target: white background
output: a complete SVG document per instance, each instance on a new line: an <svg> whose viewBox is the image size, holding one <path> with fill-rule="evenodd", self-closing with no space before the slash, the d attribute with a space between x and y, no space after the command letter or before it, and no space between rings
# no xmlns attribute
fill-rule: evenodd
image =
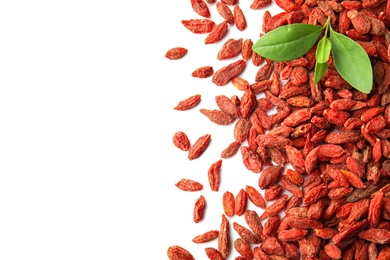
<svg viewBox="0 0 390 260"><path fill-rule="evenodd" d="M222 44L204 45L205 35L196 35L184 28L180 20L202 18L192 10L189 0L183 1L88 1L84 0L52 1L1 1L0 6L0 260L116 259L167 259L166 252L170 245L181 245L190 251L196 259L207 259L204 247L217 247L216 240L201 246L190 242L193 237L211 229L219 229L222 212L222 193L228 190L235 194L247 184L257 187L258 175L248 171L242 164L240 154L222 161L220 192L211 192L207 180L207 168L220 158L220 152L233 141L233 126L217 126L199 113L199 108L217 109L214 99L216 95L243 95L232 84L218 87L208 79L192 78L191 72L200 66L211 65L216 70L239 58L227 61L219 61L215 58ZM211 145L200 159L189 161L186 154L172 145L172 136L177 131L185 131L192 142L205 133L212 134ZM261 32L261 22L264 10L253 10L249 8L251 2L243 0L239 3L247 18L248 28L241 33L232 25L226 38L250 38L255 42ZM179 190L173 185L182 178L189 178L201 182L205 187L201 192L187 193ZM204 220L196 225L192 219L193 203L201 194L205 196L207 205ZM190 111L176 111L172 108L180 101L194 94L201 94L202 102ZM189 50L184 59L173 61L164 58L167 49L181 46ZM243 76L252 84L257 70L249 61ZM213 20L217 23L224 21L212 4L210 8ZM232 217L230 221L245 225L243 218ZM237 254L233 249L228 259L233 259ZM271 13L276 14L279 10L272 5Z"/></svg>

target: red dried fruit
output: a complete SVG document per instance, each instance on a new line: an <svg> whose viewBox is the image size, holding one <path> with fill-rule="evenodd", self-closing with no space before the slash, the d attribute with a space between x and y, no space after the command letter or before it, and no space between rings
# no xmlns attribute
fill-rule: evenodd
<svg viewBox="0 0 390 260"><path fill-rule="evenodd" d="M386 247L383 247L381 251L380 251L376 260L384 260L389 259L390 255L390 247L388 246L384 246Z"/></svg>
<svg viewBox="0 0 390 260"><path fill-rule="evenodd" d="M216 84L218 86L223 86L230 82L231 79L238 76L242 73L245 68L246 64L246 60L239 60L237 61L229 64L223 67L215 72L212 78L212 82Z"/></svg>
<svg viewBox="0 0 390 260"><path fill-rule="evenodd" d="M350 184L355 187L359 189L364 188L365 186L361 179L355 174L349 171L345 170L341 170L342 173Z"/></svg>
<svg viewBox="0 0 390 260"><path fill-rule="evenodd" d="M298 186L289 180L287 176L286 177L285 175L280 178L280 183L281 187L282 187L286 190L290 192L295 196L299 198L303 197L302 191L300 190Z"/></svg>
<svg viewBox="0 0 390 260"><path fill-rule="evenodd" d="M237 238L234 242L234 247L238 253L244 257L246 259L253 259L253 252L250 244L243 239L241 238Z"/></svg>
<svg viewBox="0 0 390 260"><path fill-rule="evenodd" d="M219 60L230 59L235 57L241 54L242 46L243 39L241 38L239 39L228 39L222 46L217 55L217 59Z"/></svg>
<svg viewBox="0 0 390 260"><path fill-rule="evenodd" d="M193 242L198 244L201 243L205 243L213 240L217 238L218 238L219 234L219 230L212 230L208 231L199 235L198 235L192 239Z"/></svg>
<svg viewBox="0 0 390 260"><path fill-rule="evenodd" d="M347 14L351 21L353 26L359 34L367 34L370 30L371 28L371 24L367 16L361 12L359 12L355 10L351 10L347 12Z"/></svg>
<svg viewBox="0 0 390 260"><path fill-rule="evenodd" d="M251 56L252 64L255 66L260 66L260 64L262 64L264 60L264 58L257 53L252 51ZM260 74L259 72L258 74ZM259 90L258 92L260 92Z"/></svg>
<svg viewBox="0 0 390 260"><path fill-rule="evenodd" d="M254 247L254 259L257 260L268 260L270 259L268 255L266 255L262 249L259 248L261 247ZM242 259L242 260L246 260L244 259L246 258Z"/></svg>
<svg viewBox="0 0 390 260"><path fill-rule="evenodd" d="M301 255L299 250L298 246L292 243L283 243L283 246L285 250L285 257L290 260L300 260Z"/></svg>
<svg viewBox="0 0 390 260"><path fill-rule="evenodd" d="M250 88L249 82L244 79L239 77L234 77L236 78L231 79L231 83L239 90L246 90Z"/></svg>
<svg viewBox="0 0 390 260"><path fill-rule="evenodd" d="M267 151L269 156L278 166L283 167L287 164L287 157L285 153L277 149L273 148L269 148Z"/></svg>
<svg viewBox="0 0 390 260"><path fill-rule="evenodd" d="M287 218L287 222L289 226L298 229L305 229L303 230L312 229L321 229L323 225L322 222L321 222L317 220L304 217L294 216L288 216Z"/></svg>
<svg viewBox="0 0 390 260"><path fill-rule="evenodd" d="M282 9L287 12L295 11L300 9L299 6L292 1L290 0L275 0L275 3Z"/></svg>
<svg viewBox="0 0 390 260"><path fill-rule="evenodd" d="M212 76L214 72L212 66L203 66L196 69L192 72L192 76L198 78L206 78Z"/></svg>
<svg viewBox="0 0 390 260"><path fill-rule="evenodd" d="M199 111L204 115L212 122L219 125L227 125L233 122L235 118L229 114L220 110L214 109L200 109Z"/></svg>
<svg viewBox="0 0 390 260"><path fill-rule="evenodd" d="M235 215L240 216L245 212L247 205L247 195L245 191L246 190L241 189L240 190L236 196L234 204L234 211Z"/></svg>
<svg viewBox="0 0 390 260"><path fill-rule="evenodd" d="M174 108L176 110L183 111L188 110L194 107L199 104L201 100L201 96L200 94L196 94L196 95L191 96L179 102Z"/></svg>
<svg viewBox="0 0 390 260"><path fill-rule="evenodd" d="M170 49L166 52L165 57L171 60L175 60L179 59L183 57L187 54L188 50L186 48L182 47L175 47L171 49Z"/></svg>
<svg viewBox="0 0 390 260"><path fill-rule="evenodd" d="M366 125L367 132L372 133L377 133L381 131L386 127L386 123L385 118L381 115L378 116L370 120Z"/></svg>
<svg viewBox="0 0 390 260"><path fill-rule="evenodd" d="M268 187L277 183L282 175L283 171L283 167L277 166L270 166L266 168L261 172L258 182L258 184L261 189L265 189Z"/></svg>
<svg viewBox="0 0 390 260"><path fill-rule="evenodd" d="M196 200L193 213L193 219L195 223L199 223L202 219L204 214L206 203L206 201L203 195L199 195L201 196Z"/></svg>
<svg viewBox="0 0 390 260"><path fill-rule="evenodd" d="M234 128L234 138L237 142L242 143L248 138L249 133L251 126L251 122L249 119L245 118L241 118L237 120L237 121Z"/></svg>
<svg viewBox="0 0 390 260"><path fill-rule="evenodd" d="M208 18L210 17L210 13L207 3L202 0L191 0L191 4L194 11L201 16L206 17L204 18Z"/></svg>
<svg viewBox="0 0 390 260"><path fill-rule="evenodd" d="M289 180L293 183L299 186L303 184L304 180L304 177L302 175L295 171L291 169L286 169L286 175Z"/></svg>
<svg viewBox="0 0 390 260"><path fill-rule="evenodd" d="M307 204L311 204L315 202L319 199L328 195L329 189L328 191L327 185L321 184L315 187L314 187L304 194L303 201L303 203Z"/></svg>
<svg viewBox="0 0 390 260"><path fill-rule="evenodd" d="M268 220L264 223L263 234L264 237L275 236L278 231L282 231L277 229L281 226L281 220L278 214L267 219ZM286 229L281 229L284 230Z"/></svg>
<svg viewBox="0 0 390 260"><path fill-rule="evenodd" d="M330 228L322 228L318 229L314 229L313 231L315 235L321 238L326 239L331 239L337 232L337 230Z"/></svg>
<svg viewBox="0 0 390 260"><path fill-rule="evenodd" d="M261 241L260 237L247 228L241 225L236 222L233 222L233 227L234 229L242 239L249 243L254 244L259 244Z"/></svg>
<svg viewBox="0 0 390 260"><path fill-rule="evenodd" d="M218 238L218 250L223 258L225 259L228 255L230 251L230 234L229 221L224 214L223 216L222 214L222 219L220 225L219 235Z"/></svg>
<svg viewBox="0 0 390 260"><path fill-rule="evenodd" d="M307 230L292 228L291 229L285 230L283 230L278 233L278 237L280 241L284 242L288 242L297 241L305 237L307 233Z"/></svg>
<svg viewBox="0 0 390 260"><path fill-rule="evenodd" d="M311 234L298 241L302 254L302 255L312 257L316 256L319 252L321 247L321 244L322 240L318 237L313 234Z"/></svg>
<svg viewBox="0 0 390 260"><path fill-rule="evenodd" d="M195 259L189 251L180 246L176 245L172 246L170 246L167 251L167 255L170 260L195 260Z"/></svg>
<svg viewBox="0 0 390 260"><path fill-rule="evenodd" d="M289 145L286 145L285 148L287 156L289 160L289 161L295 170L299 173L304 173L305 169L305 160L301 151L294 147Z"/></svg>
<svg viewBox="0 0 390 260"><path fill-rule="evenodd" d="M280 256L284 255L284 249L283 247L275 237L271 236L269 237L268 237L262 242L260 246L261 250L270 255L280 255Z"/></svg>
<svg viewBox="0 0 390 260"><path fill-rule="evenodd" d="M368 259L371 260L376 260L378 255L377 248L375 243L370 243L370 246L369 244L367 252L368 254Z"/></svg>
<svg viewBox="0 0 390 260"><path fill-rule="evenodd" d="M215 22L209 19L190 19L188 20L183 20L181 21L185 28L194 33L199 34L207 33L211 32L216 25Z"/></svg>
<svg viewBox="0 0 390 260"><path fill-rule="evenodd" d="M311 117L311 111L309 108L305 108L303 109L297 110L293 112L289 115L283 120L282 125L289 126L296 126L310 119Z"/></svg>
<svg viewBox="0 0 390 260"><path fill-rule="evenodd" d="M316 166L319 155L319 151L318 147L317 147L313 149L307 154L305 162L305 168L306 172L310 174L315 168Z"/></svg>
<svg viewBox="0 0 390 260"><path fill-rule="evenodd" d="M251 9L260 9L267 6L271 4L273 2L270 0L253 0L253 1L250 6Z"/></svg>
<svg viewBox="0 0 390 260"><path fill-rule="evenodd" d="M292 145L292 141L288 138L281 136L274 136L265 134L261 134L257 136L256 140L258 144L267 148L274 148L281 149L285 147L287 145Z"/></svg>
<svg viewBox="0 0 390 260"><path fill-rule="evenodd" d="M329 106L330 108L336 110L343 110L347 111L352 109L356 104L357 102L356 100L348 99L337 99L333 101L329 104Z"/></svg>
<svg viewBox="0 0 390 260"><path fill-rule="evenodd" d="M333 200L338 199L344 198L352 193L353 189L352 187L339 187L335 188L332 188L329 190L328 197Z"/></svg>
<svg viewBox="0 0 390 260"><path fill-rule="evenodd" d="M372 119L378 116L384 112L384 108L382 107L373 107L364 111L361 115L361 120L366 123L367 123Z"/></svg>
<svg viewBox="0 0 390 260"><path fill-rule="evenodd" d="M305 67L301 66L294 66L291 72L290 79L291 83L295 85L303 85L309 81L309 75L308 71Z"/></svg>
<svg viewBox="0 0 390 260"><path fill-rule="evenodd" d="M255 81L258 82L264 81L269 79L272 73L274 67L273 63L266 63L260 67L256 73L255 77ZM262 60L258 61L261 63Z"/></svg>
<svg viewBox="0 0 390 260"><path fill-rule="evenodd" d="M234 213L235 205L235 198L233 194L231 192L227 191L223 194L222 200L223 204L223 208L225 215L230 217L234 216L235 212Z"/></svg>
<svg viewBox="0 0 390 260"><path fill-rule="evenodd" d="M215 97L215 100L217 105L220 109L222 111L228 114L229 114L235 118L239 118L241 115L241 113L239 109L233 102L233 101L226 96L224 95L219 95Z"/></svg>
<svg viewBox="0 0 390 260"><path fill-rule="evenodd" d="M327 174L340 186L344 187L348 187L349 185L349 183L346 176L343 175L341 171L333 166L329 165L327 165L326 168Z"/></svg>
<svg viewBox="0 0 390 260"><path fill-rule="evenodd" d="M188 136L183 132L179 131L175 133L172 140L174 145L178 148L183 151L188 151L190 147L190 142Z"/></svg>
<svg viewBox="0 0 390 260"><path fill-rule="evenodd" d="M206 37L204 41L205 44L212 44L218 42L227 34L228 30L228 25L227 20L216 25L212 30Z"/></svg>
<svg viewBox="0 0 390 260"><path fill-rule="evenodd" d="M376 227L379 223L380 219L380 215L384 201L384 194L381 192L376 192L372 198L368 211L368 220L371 227Z"/></svg>
<svg viewBox="0 0 390 260"><path fill-rule="evenodd" d="M252 51L253 41L250 39L245 39L242 44L242 48L241 52L243 60L247 60L251 58L253 53Z"/></svg>
<svg viewBox="0 0 390 260"><path fill-rule="evenodd" d="M333 259L341 259L342 255L342 252L340 248L334 244L332 243L330 243L324 246L324 250L327 255Z"/></svg>
<svg viewBox="0 0 390 260"><path fill-rule="evenodd" d="M220 1L228 5L237 5L239 1L240 0L222 0Z"/></svg>
<svg viewBox="0 0 390 260"><path fill-rule="evenodd" d="M243 94L241 98L240 106L240 110L242 117L247 118L249 117L252 110L255 105L256 97L252 92L250 89L246 89Z"/></svg>
<svg viewBox="0 0 390 260"><path fill-rule="evenodd" d="M222 2L217 2L216 4L216 8L219 14L230 24L234 24L234 18L233 13L229 6Z"/></svg>
<svg viewBox="0 0 390 260"><path fill-rule="evenodd" d="M372 148L372 158L375 162L379 162L382 156L382 153L381 142L379 138L377 138Z"/></svg>
<svg viewBox="0 0 390 260"><path fill-rule="evenodd" d="M285 206L288 199L288 196L285 194L283 194L269 206L268 206L260 216L260 220L263 220L270 217L278 214L284 207Z"/></svg>
<svg viewBox="0 0 390 260"><path fill-rule="evenodd" d="M238 5L235 5L233 9L234 22L238 30L241 31L245 30L247 26L246 20L244 14L241 9Z"/></svg>
<svg viewBox="0 0 390 260"><path fill-rule="evenodd" d="M242 160L245 167L249 170L255 173L257 173L261 172L263 165L261 159L258 154L251 150L246 146L242 146L240 147L242 158Z"/></svg>
<svg viewBox="0 0 390 260"><path fill-rule="evenodd" d="M351 115L347 112L339 110L331 109L325 109L323 113L323 116L332 124L338 125L339 126L343 126L346 121L350 116Z"/></svg>
<svg viewBox="0 0 390 260"><path fill-rule="evenodd" d="M290 105L298 107L308 107L308 108L312 106L314 102L313 101L312 99L306 96L300 95L292 97L291 97L287 99L287 101Z"/></svg>
<svg viewBox="0 0 390 260"><path fill-rule="evenodd" d="M379 244L386 244L390 242L390 231L385 229L374 228L370 228L370 229L363 231L358 234L359 237L368 241L373 242Z"/></svg>
<svg viewBox="0 0 390 260"><path fill-rule="evenodd" d="M358 233L366 226L367 222L366 220L361 220L363 221L357 221L350 224L341 230L335 235L332 237L332 241L336 244L339 244L341 241L351 237L356 234Z"/></svg>
<svg viewBox="0 0 390 260"><path fill-rule="evenodd" d="M198 158L204 153L208 146L211 140L211 135L209 134L205 134L197 139L195 143L189 148L188 153L188 158L189 160L193 160Z"/></svg>
<svg viewBox="0 0 390 260"><path fill-rule="evenodd" d="M228 158L232 156L237 153L240 148L241 144L240 142L235 141L233 142L221 152L221 158Z"/></svg>
<svg viewBox="0 0 390 260"><path fill-rule="evenodd" d="M217 249L211 247L207 247L206 249L205 247L205 251L207 256L210 260L222 260L224 259L220 253Z"/></svg>
<svg viewBox="0 0 390 260"><path fill-rule="evenodd" d="M341 144L346 143L355 142L359 141L362 137L363 136L359 133L350 131L352 132L332 132L328 134L325 138L325 142L333 144Z"/></svg>
<svg viewBox="0 0 390 260"><path fill-rule="evenodd" d="M193 192L195 191L198 191L203 189L203 185L200 183L196 181L188 179L183 178L178 182L174 185L177 186L180 190Z"/></svg>
<svg viewBox="0 0 390 260"><path fill-rule="evenodd" d="M222 165L222 161L221 159L210 165L208 172L208 179L210 187L212 191L217 191L219 190L220 180L220 170Z"/></svg>
<svg viewBox="0 0 390 260"><path fill-rule="evenodd" d="M256 206L260 208L265 209L266 207L266 203L263 197L259 191L253 187L249 185L246 185L245 190L247 194L250 201Z"/></svg>
<svg viewBox="0 0 390 260"><path fill-rule="evenodd" d="M319 145L319 152L322 156L329 157L337 157L341 156L344 152L344 150L340 145L328 144L322 144L324 145Z"/></svg>
<svg viewBox="0 0 390 260"><path fill-rule="evenodd" d="M351 157L348 157L346 160L347 167L350 171L354 173L358 176L362 178L365 172L365 169L361 163L355 158Z"/></svg>
<svg viewBox="0 0 390 260"><path fill-rule="evenodd" d="M269 187L265 190L264 197L266 201L271 201L276 199L282 194L283 190L282 186L277 184Z"/></svg>
<svg viewBox="0 0 390 260"><path fill-rule="evenodd" d="M263 227L260 219L256 211L250 210L246 210L244 213L244 217L246 222L251 230L257 235L260 237L262 236L263 231Z"/></svg>

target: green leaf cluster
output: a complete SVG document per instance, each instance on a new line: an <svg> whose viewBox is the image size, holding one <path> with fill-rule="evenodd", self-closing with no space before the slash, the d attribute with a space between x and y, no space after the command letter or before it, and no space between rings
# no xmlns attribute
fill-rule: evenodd
<svg viewBox="0 0 390 260"><path fill-rule="evenodd" d="M333 58L334 64L340 76L356 89L364 93L370 93L373 83L373 76L371 62L365 50L356 42L348 37L333 30L330 24L330 18L329 18L324 26L318 26L307 24L291 24L279 27L267 33L263 36L253 45L252 49L261 56L274 61L287 61L295 59L304 55L317 43L316 52L316 61L314 75L314 83L319 82L328 68L328 62L331 52ZM324 36L318 40L322 34Z"/></svg>

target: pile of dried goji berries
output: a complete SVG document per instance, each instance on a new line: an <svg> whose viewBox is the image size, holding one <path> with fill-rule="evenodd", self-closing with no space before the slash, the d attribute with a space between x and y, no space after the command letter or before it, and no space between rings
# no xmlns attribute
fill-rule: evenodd
<svg viewBox="0 0 390 260"><path fill-rule="evenodd" d="M252 50L253 40L225 39L229 28L234 25L241 32L247 26L244 14L239 6L238 0L191 0L192 9L202 18L182 20L183 27L196 34L207 34L204 43L209 44L225 41L216 58L221 60L242 57L215 71L211 65L193 69L192 77L209 78L218 86L232 84L243 93L241 97L220 95L214 98L219 109L200 109L201 113L216 124L225 125L234 124L234 141L222 149L221 158L210 166L208 173L209 184L212 190L219 191L221 160L240 152L243 163L248 170L259 174L258 185L248 184L235 196L228 191L222 194L223 212L219 228L194 236L193 243L202 243L217 240L216 247L205 247L205 253L210 260L226 259L234 248L241 256L234 258L247 260L284 259L390 259L390 140L390 32L390 3L382 0L343 1L285 0L275 0L276 4L285 11L272 16L266 9L272 0L253 0L249 7L253 9L264 9L262 33L266 33L280 26L293 23L305 23L323 25L330 15L335 30L353 39L365 49L372 62L374 81L371 93L365 94L351 87L336 71L330 57L327 70L320 83L314 84L313 73L315 62L315 47L300 58L286 62L275 62L262 58ZM172 136L174 145L187 153L190 160L199 158L210 144L211 136L207 133L191 144L185 133L179 131ZM172 260L189 260L194 258L189 251L178 245L168 247L168 258ZM200 191L204 186L195 180L183 179L175 183L178 188L185 191ZM188 110L199 104L201 95L194 95L178 103L175 110ZM199 222L203 217L206 199L201 195L194 205L194 221ZM250 82L240 76L250 62L259 67L254 82ZM167 51L166 58L179 59L186 55L187 48L177 47ZM210 19L210 8L215 8L225 21L217 24ZM247 226L229 222L230 216L243 216ZM260 213L246 208L249 202L261 209ZM238 234L238 238L231 242L231 228ZM263 196L258 189L265 191Z"/></svg>

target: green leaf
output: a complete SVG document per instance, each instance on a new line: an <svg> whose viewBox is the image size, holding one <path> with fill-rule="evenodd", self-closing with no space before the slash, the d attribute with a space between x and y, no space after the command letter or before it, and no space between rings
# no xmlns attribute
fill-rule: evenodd
<svg viewBox="0 0 390 260"><path fill-rule="evenodd" d="M328 62L327 64L330 55L331 47L331 43L327 37L328 28L329 24L326 28L326 29L325 33L321 40L318 42L316 52L316 61L314 75L314 83L318 83L320 81L328 67Z"/></svg>
<svg viewBox="0 0 390 260"><path fill-rule="evenodd" d="M321 63L316 62L315 66L314 77L314 83L318 83L323 76L326 71L328 67L328 63L327 62Z"/></svg>
<svg viewBox="0 0 390 260"><path fill-rule="evenodd" d="M288 61L302 56L307 53L316 42L324 29L324 27L307 24L291 24L289 25L281 26L267 33L263 36L253 45L252 50L261 56L274 61Z"/></svg>
<svg viewBox="0 0 390 260"><path fill-rule="evenodd" d="M373 83L373 76L371 64L370 60L367 54L363 48L357 43L348 37L339 33L338 33L331 29L330 32L330 40L332 45L331 49L334 62L336 68L340 75L352 86L358 90L364 93L370 93Z"/></svg>
<svg viewBox="0 0 390 260"><path fill-rule="evenodd" d="M331 47L331 43L327 37L326 38L326 34L319 42L317 46L316 53L316 61L319 63L324 63L328 61L330 55Z"/></svg>

